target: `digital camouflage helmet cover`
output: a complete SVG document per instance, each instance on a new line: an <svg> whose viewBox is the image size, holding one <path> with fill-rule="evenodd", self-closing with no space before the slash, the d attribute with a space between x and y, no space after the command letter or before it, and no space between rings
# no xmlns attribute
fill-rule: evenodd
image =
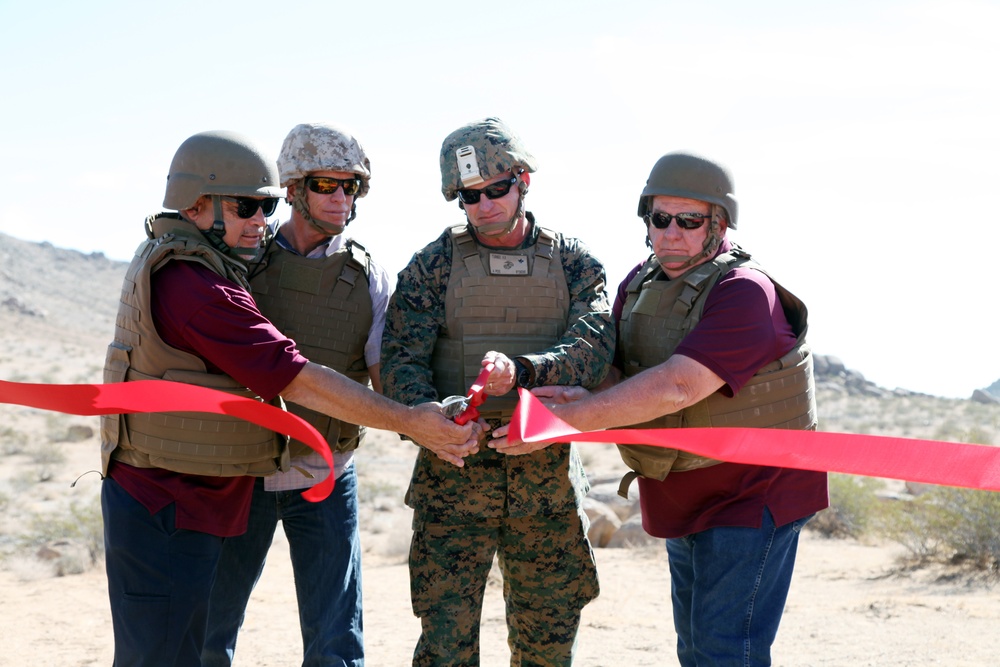
<svg viewBox="0 0 1000 667"><path fill-rule="evenodd" d="M522 170L530 173L536 171L537 163L534 157L527 151L519 137L499 118L489 117L466 124L448 135L441 146L440 163L442 182L442 192L447 202L456 199L458 190L478 184L508 172L518 173Z"/></svg>
<svg viewBox="0 0 1000 667"><path fill-rule="evenodd" d="M298 214L320 232L329 236L336 235L344 230L338 226L333 226L316 219L309 210L305 188L301 187L305 178L316 172L329 171L354 173L360 181L360 188L352 201L350 214L344 225L349 224L356 216L356 202L370 191L371 163L365 151L352 132L346 128L328 123L303 123L294 127L284 140L277 160L281 185L289 188L289 202Z"/></svg>

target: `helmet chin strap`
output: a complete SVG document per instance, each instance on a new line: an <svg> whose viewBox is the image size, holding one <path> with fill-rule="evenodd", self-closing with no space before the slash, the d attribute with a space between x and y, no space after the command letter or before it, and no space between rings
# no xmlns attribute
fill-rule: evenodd
<svg viewBox="0 0 1000 667"><path fill-rule="evenodd" d="M213 210L213 224L211 228L202 231L203 235L212 247L224 254L243 262L251 261L256 258L260 247L249 248L239 247L231 247L223 240L226 232L223 214L221 195L211 195Z"/></svg>
<svg viewBox="0 0 1000 667"><path fill-rule="evenodd" d="M311 215L307 202L303 179L299 181L298 185L295 189L295 194L291 202L293 208L306 222L320 233L329 237L336 236L344 232L347 226L356 216L356 201L352 202L351 212L347 220L341 225L333 225L319 220Z"/></svg>

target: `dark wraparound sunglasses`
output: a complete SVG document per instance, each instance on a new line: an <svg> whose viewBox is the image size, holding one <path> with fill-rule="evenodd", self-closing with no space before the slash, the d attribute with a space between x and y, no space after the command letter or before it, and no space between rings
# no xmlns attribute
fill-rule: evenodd
<svg viewBox="0 0 1000 667"><path fill-rule="evenodd" d="M496 182L481 189L459 189L457 192L459 198L465 204L478 204L483 193L488 199L494 200L507 195L514 184L517 183L517 176L512 176L508 179Z"/></svg>
<svg viewBox="0 0 1000 667"><path fill-rule="evenodd" d="M269 217L275 212L278 202L278 198L268 198L258 199L247 197L235 197L223 196L224 200L236 203L237 207L237 214L239 218L244 219L252 218L256 213L258 209L262 210L265 217Z"/></svg>
<svg viewBox="0 0 1000 667"><path fill-rule="evenodd" d="M710 218L710 214L695 213L691 212L687 213L684 212L673 215L661 212L655 212L651 213L647 213L644 217L645 222L654 226L655 228L663 230L667 229L672 221L676 221L677 225L682 229L687 230L692 230L697 229L704 225Z"/></svg>
<svg viewBox="0 0 1000 667"><path fill-rule="evenodd" d="M347 178L341 179L329 177L308 177L306 180L307 187L313 192L324 195L329 195L335 193L338 187L342 187L344 191L345 196L351 196L355 195L359 192L361 185L361 180L358 178Z"/></svg>

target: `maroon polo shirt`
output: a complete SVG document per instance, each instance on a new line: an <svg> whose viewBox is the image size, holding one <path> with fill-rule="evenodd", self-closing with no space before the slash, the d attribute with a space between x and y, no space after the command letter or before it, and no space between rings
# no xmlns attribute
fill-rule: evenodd
<svg viewBox="0 0 1000 667"><path fill-rule="evenodd" d="M167 344L202 358L210 371L228 374L266 400L274 399L298 374L308 361L298 352L294 342L279 332L258 310L250 294L240 286L216 274L201 264L185 261L171 261L152 275L152 315L159 334ZM157 468L137 468L113 460L108 474L153 514L175 502L177 528L194 530L224 537L245 533L254 478L249 476L227 477L203 476L179 473Z"/></svg>
<svg viewBox="0 0 1000 667"><path fill-rule="evenodd" d="M828 506L827 474L820 472L729 463L723 463L706 468L672 473L663 481L638 477L644 529L653 536L669 538L680 537L714 527L760 527L765 507L770 510L777 526L781 526L814 513ZM785 316L772 283L762 272L748 268L736 268L720 280L708 295L701 320L683 340L675 352L697 361L717 374L726 384L718 391L732 397L760 368L782 356L794 347L796 338ZM620 285L613 309L616 325L620 319L628 285L642 264L634 268ZM725 238L719 253L731 250L732 244Z"/></svg>

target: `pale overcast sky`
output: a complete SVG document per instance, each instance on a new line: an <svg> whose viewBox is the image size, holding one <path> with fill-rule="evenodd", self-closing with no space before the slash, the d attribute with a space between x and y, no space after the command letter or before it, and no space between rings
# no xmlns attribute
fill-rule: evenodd
<svg viewBox="0 0 1000 667"><path fill-rule="evenodd" d="M298 3L228 2L0 2L0 180L9 190L0 203L0 232L127 260L142 237L143 217L160 209L167 167L178 144L199 130L228 129L251 135L276 154L286 131L299 122L328 120L354 128L373 161L372 187L349 230L393 276L416 250L462 216L440 196L437 154L444 135L471 119L497 114L516 129L540 162L527 202L541 222L583 239L606 264L611 291L645 252L636 201L655 159L672 149L694 149L727 163L734 173L741 217L734 237L810 307L810 340L816 352L835 355L880 385L962 398L1000 378L992 233L996 226L1000 144L1000 3L977 1L718 2L543 0L484 3L426 2Z"/></svg>

